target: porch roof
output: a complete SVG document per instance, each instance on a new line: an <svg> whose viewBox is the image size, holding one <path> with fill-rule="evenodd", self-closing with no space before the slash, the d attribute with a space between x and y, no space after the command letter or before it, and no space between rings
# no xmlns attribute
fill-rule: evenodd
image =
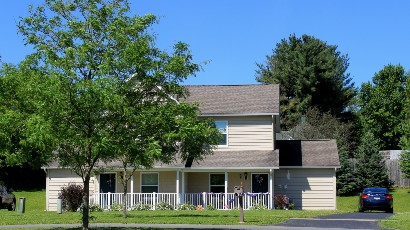
<svg viewBox="0 0 410 230"><path fill-rule="evenodd" d="M279 168L279 154L278 150L257 151L249 150L244 151L215 151L213 155L206 156L203 160L199 161L187 162L186 166L192 169L231 169L244 169L248 168L257 169L275 169Z"/></svg>
<svg viewBox="0 0 410 230"><path fill-rule="evenodd" d="M280 167L292 166L309 167L333 167L337 168L341 166L340 165L336 140L277 140L277 146L279 150L279 163Z"/></svg>
<svg viewBox="0 0 410 230"><path fill-rule="evenodd" d="M274 85L255 84L251 85L205 85L185 86L189 94L186 100L189 103L197 102L202 115L230 115L234 114L275 115L279 114L279 85Z"/></svg>

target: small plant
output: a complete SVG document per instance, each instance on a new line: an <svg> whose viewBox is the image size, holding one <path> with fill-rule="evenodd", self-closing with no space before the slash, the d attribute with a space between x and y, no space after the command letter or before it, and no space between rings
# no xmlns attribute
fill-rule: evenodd
<svg viewBox="0 0 410 230"><path fill-rule="evenodd" d="M122 211L123 210L123 206L124 205L115 203L110 206L110 211Z"/></svg>
<svg viewBox="0 0 410 230"><path fill-rule="evenodd" d="M148 204L144 204L138 203L140 204L137 204L133 206L132 206L131 210L134 211L147 211L151 210L151 206Z"/></svg>
<svg viewBox="0 0 410 230"><path fill-rule="evenodd" d="M156 206L156 210L174 210L174 207L170 204L164 201L159 202Z"/></svg>
<svg viewBox="0 0 410 230"><path fill-rule="evenodd" d="M216 209L212 204L208 204L206 208L208 210L216 210Z"/></svg>
<svg viewBox="0 0 410 230"><path fill-rule="evenodd" d="M179 210L196 210L196 209L195 205L187 203L183 203L185 204L179 204L178 209Z"/></svg>
<svg viewBox="0 0 410 230"><path fill-rule="evenodd" d="M93 204L95 205L90 206L89 211L92 212L101 212L104 210L97 204Z"/></svg>
<svg viewBox="0 0 410 230"><path fill-rule="evenodd" d="M251 208L251 210L267 210L267 206L264 205L259 202L255 203L254 203Z"/></svg>
<svg viewBox="0 0 410 230"><path fill-rule="evenodd" d="M63 187L62 187L57 198L62 199L62 206L64 210L72 212L76 212L80 208L82 203L82 199L84 192L82 185L72 184L67 185L69 186Z"/></svg>

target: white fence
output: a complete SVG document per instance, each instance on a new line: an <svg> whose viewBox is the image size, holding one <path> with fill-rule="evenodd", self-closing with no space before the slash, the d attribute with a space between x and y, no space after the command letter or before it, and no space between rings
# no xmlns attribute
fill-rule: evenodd
<svg viewBox="0 0 410 230"><path fill-rule="evenodd" d="M220 210L227 209L237 209L239 206L238 200L234 193L188 193L184 194L170 193L127 193L127 208L129 209L134 206L139 205L149 205L153 211L159 203L166 203L177 209L179 204L191 204L197 207L200 205L204 208L212 208ZM96 193L90 196L90 205L97 205L103 209L111 209L111 205L123 205L123 193ZM252 209L252 207L261 207L272 208L269 193L247 193L243 195L243 209Z"/></svg>

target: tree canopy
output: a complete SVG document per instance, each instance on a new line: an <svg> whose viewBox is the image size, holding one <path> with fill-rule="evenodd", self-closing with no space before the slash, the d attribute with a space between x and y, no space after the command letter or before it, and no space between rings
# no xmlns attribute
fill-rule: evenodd
<svg viewBox="0 0 410 230"><path fill-rule="evenodd" d="M388 65L374 75L371 82L363 83L359 95L358 103L360 108L359 113L359 118L364 130L369 131L379 140L381 149L390 150L399 149L399 142L404 133L402 127L403 121L405 121L406 109L406 104L408 100L406 95L406 91L409 86L407 84L409 77L401 65Z"/></svg>
<svg viewBox="0 0 410 230"><path fill-rule="evenodd" d="M399 145L403 151L402 152L400 156L400 168L403 173L405 177L410 178L410 78L407 78L407 86L406 99L407 97L405 108L405 117L402 123L402 130L403 136L401 137Z"/></svg>
<svg viewBox="0 0 410 230"><path fill-rule="evenodd" d="M98 162L107 162L118 159L124 159L125 167L152 167L154 161L171 162L177 158L185 159L200 159L203 155L212 153L211 147L217 139L217 130L213 128L209 121L197 119L197 106L177 102L186 95L185 89L179 84L201 68L194 62L187 43L177 42L170 53L161 50L155 47L155 38L148 29L157 21L155 15L137 16L130 16L128 0L79 0L75 1L55 0L47 0L37 8L31 7L28 16L20 20L18 27L26 42L34 46L37 65L32 69L41 69L41 75L35 86L38 90L34 97L39 105L36 112L39 116L37 133L49 133L47 143L37 135L32 135L36 142L49 146L49 151L60 166L69 167L82 177L85 191L82 208L83 216L83 229L88 229L89 202L88 198L90 178ZM204 132L204 126L208 131Z"/></svg>
<svg viewBox="0 0 410 230"><path fill-rule="evenodd" d="M330 114L337 117L341 117L354 98L356 91L349 75L346 71L349 64L347 55L343 55L337 50L337 46L331 45L312 36L307 35L303 35L299 38L294 35L290 35L289 39L282 39L280 43L277 43L272 55L267 55L266 64L257 64L258 67L256 80L260 82L267 83L280 84L280 93L281 125L286 130L292 128L309 107L316 107L322 112L330 112Z"/></svg>

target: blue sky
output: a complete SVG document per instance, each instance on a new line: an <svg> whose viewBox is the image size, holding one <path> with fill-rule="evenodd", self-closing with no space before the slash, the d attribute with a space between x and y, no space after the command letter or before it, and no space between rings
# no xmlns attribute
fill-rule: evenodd
<svg viewBox="0 0 410 230"><path fill-rule="evenodd" d="M410 1L401 0L360 0L349 0L339 1L319 0L301 1L291 0L255 0L249 1L215 0L131 0L132 13L140 15L151 13L160 17L160 22L151 29L157 34L157 46L163 49L171 50L172 45L178 41L182 41L188 43L196 62L209 62L198 75L187 80L184 84L256 84L255 77L256 63L263 63L281 39L286 38L291 34L298 36L305 34L312 35L332 45L337 45L340 52L350 57L348 70L356 86L360 87L361 83L370 81L374 74L388 64L401 64L407 71L410 67L410 13ZM0 12L1 33L0 40L0 53L3 62L18 63L31 51L30 47L25 47L22 36L17 34L16 24L21 16L27 15L29 4L38 5L42 0L14 0L0 2Z"/></svg>

